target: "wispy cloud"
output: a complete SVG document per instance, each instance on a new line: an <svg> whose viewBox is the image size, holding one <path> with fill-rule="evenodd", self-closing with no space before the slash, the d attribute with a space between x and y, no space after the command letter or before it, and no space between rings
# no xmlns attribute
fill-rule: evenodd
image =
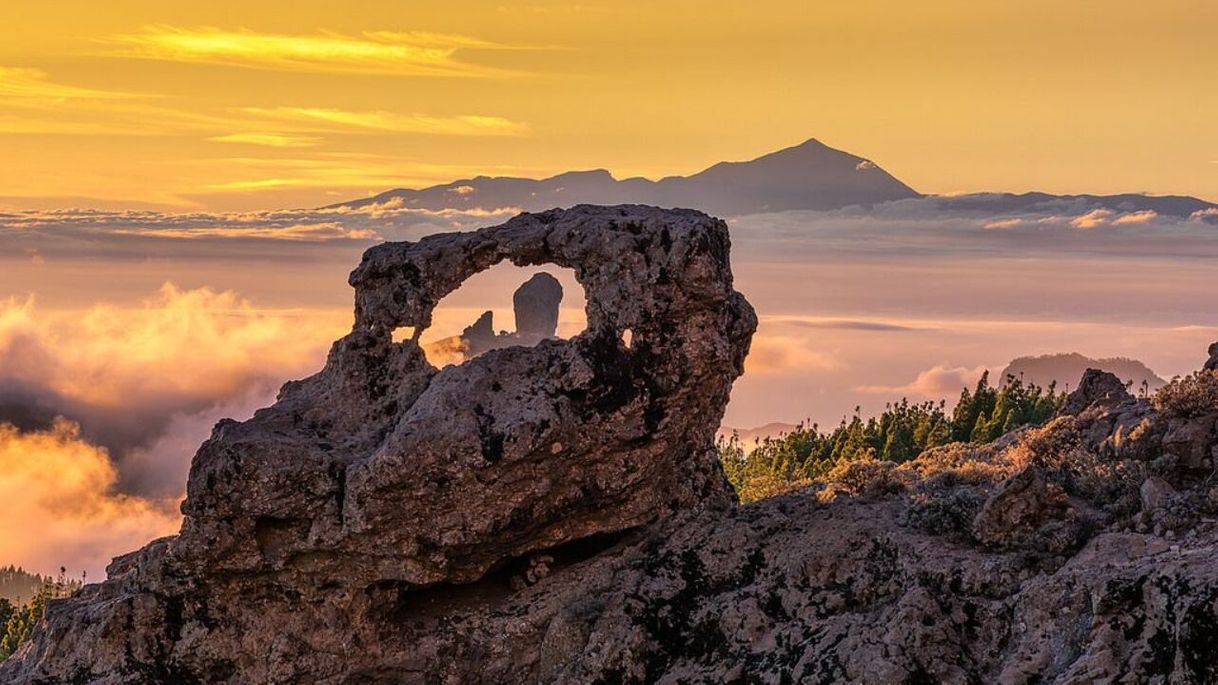
<svg viewBox="0 0 1218 685"><path fill-rule="evenodd" d="M96 250L99 243L108 244L120 254L146 255L151 245L158 245L158 253L200 257L210 249L190 242L206 239L212 248L225 243L246 245L280 243L274 250L307 249L308 244L332 246L340 241L356 247L384 239L414 239L439 230L466 230L516 214L520 209L508 208L433 211L407 207L400 200L356 208L339 207L328 209L213 213L197 212L175 213L147 210L110 211L90 210L29 210L0 214L0 255L35 254L54 259L74 253L72 246ZM178 249L170 246L171 242L182 245Z"/></svg>
<svg viewBox="0 0 1218 685"><path fill-rule="evenodd" d="M337 128L387 132L475 136L507 136L522 135L528 132L528 125L497 116L475 115L437 116L422 114L403 114L385 111L356 111L328 108L290 107L262 108L249 107L238 110L243 113L271 120L316 127L321 125L321 130L333 130Z"/></svg>
<svg viewBox="0 0 1218 685"><path fill-rule="evenodd" d="M60 101L74 99L126 99L140 96L135 94L81 87L58 83L50 80L45 72L39 69L6 67L0 66L0 98L27 98Z"/></svg>
<svg viewBox="0 0 1218 685"><path fill-rule="evenodd" d="M1070 225L1077 228L1086 230L1096 228L1105 225L1112 218L1114 213L1110 210L1104 209L1095 209L1070 220Z"/></svg>
<svg viewBox="0 0 1218 685"><path fill-rule="evenodd" d="M214 64L283 71L380 74L418 76L481 77L504 76L512 72L462 61L456 52L468 49L502 49L509 47L461 35L418 32L367 32L355 37L336 33L298 34L263 33L247 30L226 30L218 28L182 28L164 25L146 26L140 33L113 36L108 41L118 46L115 54L130 57L192 63Z"/></svg>
<svg viewBox="0 0 1218 685"><path fill-rule="evenodd" d="M913 381L905 385L897 386L880 386L874 385L857 387L856 391L861 393L897 396L908 396L924 398L950 398L967 387L974 385L986 369L983 365L974 368L958 367L950 367L944 363L918 373Z"/></svg>
<svg viewBox="0 0 1218 685"><path fill-rule="evenodd" d="M1002 219L987 221L982 224L984 229L996 230L1016 228L1024 224L1025 220L1021 218L1012 218L1008 219Z"/></svg>
<svg viewBox="0 0 1218 685"><path fill-rule="evenodd" d="M484 169L438 164L415 163L397 158L374 155L336 153L288 158L238 157L197 160L195 165L215 172L216 182L206 185L207 189L215 191L238 191L277 188L330 188L343 187L379 190L396 187L420 187L444 182L453 178L483 172Z"/></svg>
<svg viewBox="0 0 1218 685"><path fill-rule="evenodd" d="M292 148L316 146L322 139L318 137L283 133L263 133L251 132L249 133L237 133L212 137L207 139L216 142L244 144L283 148Z"/></svg>
<svg viewBox="0 0 1218 685"><path fill-rule="evenodd" d="M886 332L934 331L933 327L907 325L888 321L878 320L835 319L828 318L783 316L762 316L764 322L782 325L789 325L804 328L831 330L841 330Z"/></svg>
<svg viewBox="0 0 1218 685"><path fill-rule="evenodd" d="M133 235L153 237L194 239L205 238L258 238L299 241L360 240L377 240L381 237L374 229L349 227L337 222L326 222L297 224L286 226L209 226L182 228L163 228L117 229L112 234L119 235Z"/></svg>
<svg viewBox="0 0 1218 685"><path fill-rule="evenodd" d="M811 348L808 341L802 338L778 335L766 335L760 334L753 338L749 355L746 359L746 372L754 374L781 374L786 373L837 370L842 367L841 361L826 353Z"/></svg>
<svg viewBox="0 0 1218 685"><path fill-rule="evenodd" d="M1126 225L1147 224L1159 217L1158 213L1152 210L1143 210L1122 215L1116 218L1112 222L1113 225Z"/></svg>

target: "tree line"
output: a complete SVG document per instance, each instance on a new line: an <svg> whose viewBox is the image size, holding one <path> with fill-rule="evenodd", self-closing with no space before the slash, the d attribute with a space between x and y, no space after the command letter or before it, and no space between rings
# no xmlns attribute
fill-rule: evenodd
<svg viewBox="0 0 1218 685"><path fill-rule="evenodd" d="M750 452L735 436L719 443L720 454L728 478L745 501L767 496L823 475L843 460L873 458L900 463L915 458L925 450L954 442L987 443L1018 427L1045 423L1057 413L1065 398L1065 393L1057 393L1055 384L1044 389L1011 376L1000 388L991 387L987 371L972 390L965 388L951 413L946 410L946 401L911 403L906 399L888 405L881 415L864 420L858 407L853 416L832 430L824 431L816 424L798 426L788 433L758 442Z"/></svg>
<svg viewBox="0 0 1218 685"><path fill-rule="evenodd" d="M25 642L29 639L35 626L43 617L49 601L72 596L80 590L85 579L84 575L80 581L67 579L66 569L61 567L59 575L53 578L30 574L17 567L9 566L0 569L0 577L24 581L30 577L37 578L41 584L33 591L29 601L23 603L19 597L11 601L8 597L0 597L0 661L8 658Z"/></svg>

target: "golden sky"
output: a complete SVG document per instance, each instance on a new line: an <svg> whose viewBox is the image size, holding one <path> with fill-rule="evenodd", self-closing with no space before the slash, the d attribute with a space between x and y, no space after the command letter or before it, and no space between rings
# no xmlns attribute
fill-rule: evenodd
<svg viewBox="0 0 1218 685"><path fill-rule="evenodd" d="M62 1L0 4L0 207L80 206L230 210L325 204L398 186L420 186L476 174L540 176L576 168L606 167L618 176L690 173L721 159L745 159L813 137L874 160L922 192L1017 190L1183 193L1218 199L1218 39L1218 5L1207 0L992 1L608 1L552 2L385 0L185 3L160 0Z"/></svg>

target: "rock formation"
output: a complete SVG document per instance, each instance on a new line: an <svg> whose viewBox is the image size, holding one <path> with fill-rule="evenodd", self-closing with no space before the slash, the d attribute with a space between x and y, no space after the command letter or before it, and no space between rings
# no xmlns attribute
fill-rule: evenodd
<svg viewBox="0 0 1218 685"><path fill-rule="evenodd" d="M563 296L562 288L558 280L549 274L542 272L536 274L518 288L513 295L513 305L515 317L516 332L522 339L535 341L554 337L557 331L559 307Z"/></svg>
<svg viewBox="0 0 1218 685"><path fill-rule="evenodd" d="M496 228L371 249L354 275L358 320L319 376L286 386L278 403L244 424L222 423L194 460L182 534L114 561L107 581L51 606L32 641L0 669L0 683L39 683L753 683L1206 683L1218 681L1218 487L1212 482L1218 451L1218 374L1203 372L1169 385L1153 398L1134 398L1112 374L1093 372L1047 426L1018 430L988 445L951 444L902 464L865 459L841 464L806 491L733 508L708 442L756 322L747 304L731 288L725 227L704 215L627 206L525 215ZM423 365L416 345L389 341L398 326L426 327L433 304L470 274L505 257L528 265L548 260L575 268L588 293L589 330L572 340L497 350L440 373ZM634 344L618 344L628 328Z"/></svg>
<svg viewBox="0 0 1218 685"><path fill-rule="evenodd" d="M1078 388L1069 394L1063 407L1063 412L1069 414L1076 414L1097 403L1104 403L1112 405L1117 405L1129 399L1130 395L1124 383L1115 374L1097 369L1089 368L1084 373L1079 383Z"/></svg>
<svg viewBox="0 0 1218 685"><path fill-rule="evenodd" d="M181 533L114 561L107 581L54 608L40 637L2 671L2 682L92 681L133 682L369 682L358 674L395 673L422 655L397 627L401 618L427 608L444 585L467 583L523 565L531 578L543 573L535 560L571 545L595 546L616 535L661 520L729 507L735 499L719 464L713 437L757 323L752 308L732 287L727 225L698 212L633 207L581 207L518 217L498 227L372 247L349 279L356 292L353 332L335 343L320 374L284 386L276 404L243 423L221 421L192 461ZM426 362L417 342L439 300L471 276L506 259L522 267L550 263L574 269L587 294L588 330L569 341L544 340L534 347L507 347L439 372ZM544 308L557 299L544 279L526 287L522 300ZM547 329L549 311L523 313L531 332ZM395 344L392 334L401 327L413 327L413 337Z"/></svg>
<svg viewBox="0 0 1218 685"><path fill-rule="evenodd" d="M495 333L493 311L485 312L459 336L438 341L425 349L429 358L433 358L433 352L457 362L471 359L493 349L498 349L511 346L532 346L543 340L554 338L557 332L559 309L563 294L561 285L555 277L540 271L519 287L513 295L513 306L516 323L516 331Z"/></svg>
<svg viewBox="0 0 1218 685"><path fill-rule="evenodd" d="M1209 358L1204 366L1204 370L1218 371L1218 341L1209 346L1208 350Z"/></svg>

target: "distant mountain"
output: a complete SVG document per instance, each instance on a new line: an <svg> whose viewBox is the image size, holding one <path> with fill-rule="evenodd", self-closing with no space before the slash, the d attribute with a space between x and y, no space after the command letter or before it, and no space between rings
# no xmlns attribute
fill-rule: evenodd
<svg viewBox="0 0 1218 685"><path fill-rule="evenodd" d="M986 215L1082 213L1100 209L1124 214L1148 210L1169 217L1192 217L1218 224L1218 205L1194 197L1133 194L1101 195L1055 195L1041 192L1015 193L977 193L947 196L923 196L867 159L829 147L813 138L803 143L744 162L721 162L688 177L672 176L655 181L639 177L617 180L605 169L568 172L544 179L480 176L422 189L394 189L374 196L333 205L325 208L362 208L380 204L429 210L518 208L533 211L584 204L612 204L633 203L698 209L721 217L790 210L834 210L852 206L871 207L894 201L915 201L907 207Z"/></svg>
<svg viewBox="0 0 1218 685"><path fill-rule="evenodd" d="M1160 215L1178 217L1188 217L1198 212L1218 208L1218 204L1211 203L1191 196L1164 196L1137 194L1097 195L1056 195L1040 192L1018 193L978 193L955 196L929 196L926 201L941 210L970 212L976 212L987 216L997 214L1049 214L1057 212L1082 212L1099 209L1122 213L1141 211L1152 211Z"/></svg>
<svg viewBox="0 0 1218 685"><path fill-rule="evenodd" d="M799 209L830 210L853 205L869 206L885 202L922 196L869 160L829 147L814 139L746 162L722 162L689 177L674 176L655 181L643 178L615 179L606 169L570 172L544 179L481 176L419 190L395 189L372 197L330 206L356 208L391 203L428 210L515 207L530 211L584 203L599 204L639 203L668 207L696 208L712 214L726 216Z"/></svg>
<svg viewBox="0 0 1218 685"><path fill-rule="evenodd" d="M761 442L769 438L776 438L783 434L790 433L799 426L792 424L777 422L773 422L758 427L745 429L721 426L716 433L716 439L727 440L735 435L740 441L746 450L750 450L756 443Z"/></svg>
<svg viewBox="0 0 1218 685"><path fill-rule="evenodd" d="M1132 392L1140 391L1145 380L1148 389L1153 391L1167 383L1140 361L1127 358L1092 359L1077 353L1064 353L1024 357L1013 360L1003 371L1000 377L1003 381L1012 376L1021 380L1026 384L1031 383L1044 387L1055 381L1059 390L1077 388L1081 377L1089 367L1111 372L1130 385Z"/></svg>
<svg viewBox="0 0 1218 685"><path fill-rule="evenodd" d="M30 573L19 567L10 566L0 567L0 598L5 599L15 604L28 601L45 585L53 580L52 578Z"/></svg>

